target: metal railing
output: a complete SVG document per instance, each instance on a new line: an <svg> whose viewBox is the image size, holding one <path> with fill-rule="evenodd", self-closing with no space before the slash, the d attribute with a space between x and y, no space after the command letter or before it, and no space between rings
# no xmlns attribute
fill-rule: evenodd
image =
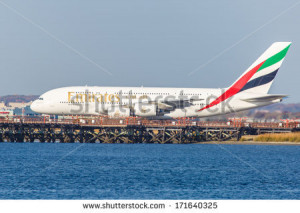
<svg viewBox="0 0 300 213"><path fill-rule="evenodd" d="M52 119L48 117L39 117L16 116L12 117L2 117L0 120L0 124L49 124L68 125L91 126L111 126L116 127L135 126L158 127L179 127L194 126L210 128L233 128L242 127L265 128L274 128L283 129L300 128L300 123L298 122L248 122L240 120L220 121L198 121L192 118L182 118L174 120L149 120L136 117L118 118L112 118L100 116L96 117L71 117L56 119Z"/></svg>

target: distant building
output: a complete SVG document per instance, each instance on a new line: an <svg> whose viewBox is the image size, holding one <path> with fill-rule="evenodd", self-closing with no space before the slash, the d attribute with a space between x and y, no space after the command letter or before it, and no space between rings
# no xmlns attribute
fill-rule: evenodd
<svg viewBox="0 0 300 213"><path fill-rule="evenodd" d="M26 116L39 115L38 113L32 111L30 107L31 106L27 106L23 108L16 108L13 110L13 114L19 116L24 115Z"/></svg>
<svg viewBox="0 0 300 213"><path fill-rule="evenodd" d="M24 108L31 105L32 102L24 103L14 102L10 102L9 101L8 106L13 109L18 108Z"/></svg>
<svg viewBox="0 0 300 213"><path fill-rule="evenodd" d="M1 109L6 107L4 102L0 102L0 109Z"/></svg>
<svg viewBox="0 0 300 213"><path fill-rule="evenodd" d="M13 110L4 108L0 108L0 117L8 117L13 116L14 113Z"/></svg>

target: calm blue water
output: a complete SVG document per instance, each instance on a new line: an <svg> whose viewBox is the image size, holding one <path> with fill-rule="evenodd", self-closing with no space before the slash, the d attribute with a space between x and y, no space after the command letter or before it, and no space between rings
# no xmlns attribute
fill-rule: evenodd
<svg viewBox="0 0 300 213"><path fill-rule="evenodd" d="M31 144L0 143L0 199L300 199L300 146L226 145L203 144L195 145L170 145L148 144L135 144L131 145L121 144L49 144L35 143Z"/></svg>

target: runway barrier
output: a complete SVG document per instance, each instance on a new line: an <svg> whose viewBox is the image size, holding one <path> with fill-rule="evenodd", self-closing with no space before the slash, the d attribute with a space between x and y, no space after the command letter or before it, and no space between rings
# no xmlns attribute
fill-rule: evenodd
<svg viewBox="0 0 300 213"><path fill-rule="evenodd" d="M171 120L150 120L136 117L118 118L111 118L102 116L92 117L69 116L53 118L49 116L16 116L12 117L2 117L0 120L0 142L51 142L72 143L76 142L81 143L172 143L195 143L209 141L222 141L233 140L238 141L242 135L256 135L266 133L274 133L293 132L300 131L300 123L292 120L285 120L278 122L247 122L247 120L238 118L227 121L200 121L196 118L183 118Z"/></svg>

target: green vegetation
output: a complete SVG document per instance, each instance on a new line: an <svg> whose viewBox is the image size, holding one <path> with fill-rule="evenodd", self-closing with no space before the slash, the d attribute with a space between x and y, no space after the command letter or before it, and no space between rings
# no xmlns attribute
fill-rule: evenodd
<svg viewBox="0 0 300 213"><path fill-rule="evenodd" d="M255 141L254 138L258 136L250 135L245 135L241 137L240 141L242 142L251 141Z"/></svg>
<svg viewBox="0 0 300 213"><path fill-rule="evenodd" d="M255 140L253 141L262 142L300 142L300 132L296 132L298 133L283 133L269 134L265 134L259 135L253 139Z"/></svg>

